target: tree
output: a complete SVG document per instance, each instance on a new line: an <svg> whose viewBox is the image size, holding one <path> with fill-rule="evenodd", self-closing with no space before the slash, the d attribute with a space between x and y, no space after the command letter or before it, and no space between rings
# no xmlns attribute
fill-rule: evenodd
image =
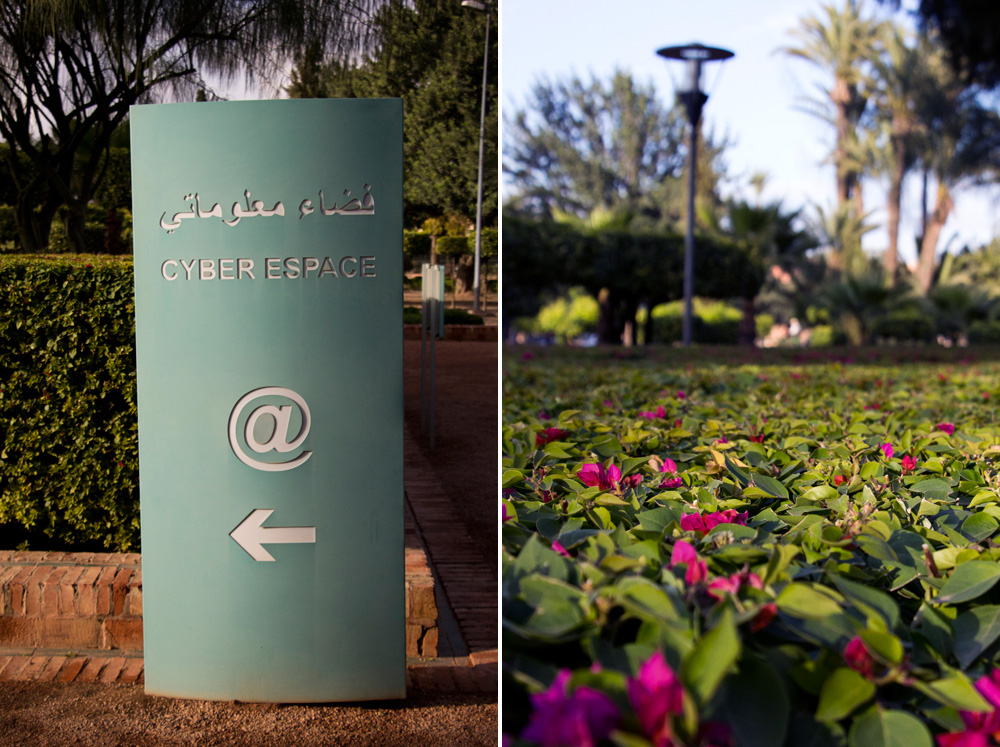
<svg viewBox="0 0 1000 747"><path fill-rule="evenodd" d="M403 97L406 114L404 121L404 213L408 225L420 225L426 218L456 213L474 222L477 198L478 156L486 14L461 8L456 0L390 0L372 17L373 49L366 57L350 62L331 60L324 66L323 79L326 95L333 97ZM495 225L498 217L497 139L498 127L498 50L497 23L490 23L487 81L487 106L485 127L483 215L484 225Z"/></svg>
<svg viewBox="0 0 1000 747"><path fill-rule="evenodd" d="M916 165L920 138L926 136L924 129L925 112L940 83L945 72L941 50L925 36L919 36L914 44L898 26L887 24L882 29L882 54L875 58L875 92L877 115L883 136L880 151L882 169L889 177L887 208L888 245L883 262L887 279L890 284L895 282L898 265L898 235L904 179L909 171Z"/></svg>
<svg viewBox="0 0 1000 747"><path fill-rule="evenodd" d="M562 82L542 81L535 85L524 109L517 110L506 122L505 167L517 190L516 204L520 209L539 216L553 216L560 212L585 218L597 210L630 214L646 227L675 228L684 213L684 183L682 179L687 157L686 118L681 107L666 109L658 101L653 86L640 87L627 72L617 71L607 83L592 78L587 84L576 77ZM714 208L721 203L716 190L725 168L722 159L727 143L708 134L699 150L697 197L700 203Z"/></svg>
<svg viewBox="0 0 1000 747"><path fill-rule="evenodd" d="M381 0L92 0L88 2L0 0L0 136L8 145L6 165L16 189L16 219L23 249L30 252L44 250L56 211L65 205L67 234L71 247L80 250L86 205L93 198L108 166L112 135L127 118L130 105L166 96L193 96L195 89L208 89L202 77L214 73L228 80L239 74L274 76L293 49L301 48L305 39L314 39L341 55L364 48L367 41L364 14L381 4Z"/></svg>
<svg viewBox="0 0 1000 747"><path fill-rule="evenodd" d="M809 16L800 20L800 26L792 31L799 44L782 49L789 55L806 60L832 76L831 87L823 89L825 97L832 106L832 116L827 115L826 102L821 102L819 111L824 118L829 116L836 131L833 159L836 171L836 190L838 205L843 205L853 198L855 202L855 214L860 215L864 213L860 180L860 170L851 159L852 154L857 152L858 129L867 105L865 65L872 58L880 25L861 14L861 4L855 0L846 0L840 9L831 4L823 6L821 16Z"/></svg>
<svg viewBox="0 0 1000 747"><path fill-rule="evenodd" d="M952 69L965 84L975 84L987 89L995 89L1000 83L1000 5L982 0L921 0L914 13L919 17L922 31L933 34L940 39L947 52ZM900 6L900 0L879 0L897 10Z"/></svg>
<svg viewBox="0 0 1000 747"><path fill-rule="evenodd" d="M800 225L800 211L786 212L779 201L763 205L750 203L744 200L732 200L727 203L724 219L712 226L714 232L735 241L748 258L746 265L751 271L740 279L739 296L743 301L743 319L740 330L740 344L753 344L755 336L756 296L765 283L768 271L775 266L792 269L817 243L814 237Z"/></svg>
<svg viewBox="0 0 1000 747"><path fill-rule="evenodd" d="M926 223L920 242L916 279L920 293L927 294L933 285L938 241L942 230L954 207L954 192L965 184L985 183L997 179L1000 160L1000 115L982 106L977 97L978 91L965 85L953 77L950 82L946 80L928 103L926 114L927 139L921 157L928 171L932 173L937 183L933 207L927 215Z"/></svg>

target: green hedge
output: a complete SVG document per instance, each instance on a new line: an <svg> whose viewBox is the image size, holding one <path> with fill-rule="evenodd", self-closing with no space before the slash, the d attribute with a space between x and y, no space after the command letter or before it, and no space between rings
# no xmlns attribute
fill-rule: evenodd
<svg viewBox="0 0 1000 747"><path fill-rule="evenodd" d="M462 325L480 325L484 324L484 320L482 316L473 314L462 309L454 308L444 308L444 324L449 325L455 324ZM406 306L403 311L403 324L422 324L422 311L420 307Z"/></svg>
<svg viewBox="0 0 1000 747"><path fill-rule="evenodd" d="M139 550L139 521L136 392L135 385L133 278L131 262L93 257L28 258L0 257L0 514L0 525L23 527L27 532L57 538L66 547L97 546L118 551Z"/></svg>

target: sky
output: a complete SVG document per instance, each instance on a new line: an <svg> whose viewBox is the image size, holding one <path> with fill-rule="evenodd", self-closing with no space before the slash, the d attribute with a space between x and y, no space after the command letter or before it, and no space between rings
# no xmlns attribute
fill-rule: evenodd
<svg viewBox="0 0 1000 747"><path fill-rule="evenodd" d="M531 88L541 80L557 81L573 77L609 81L616 68L631 73L640 85L652 84L663 103L674 96L674 79L682 81L683 63L663 59L655 51L663 47L697 42L734 51L732 60L707 64L702 82L709 97L703 115L705 126L735 142L726 155L730 174L735 178L726 193L751 199L756 195L749 185L750 174L761 170L770 176L762 197L766 201L781 200L788 210L818 204L828 211L835 206L834 169L825 160L833 146L833 126L800 109L803 98L820 95L818 87L828 82L819 68L776 51L796 41L789 33L805 15L818 15L823 4L818 0L581 0L501 0L501 105L506 116L529 103ZM961 192L939 242L939 252L947 242L951 251L980 246L1000 232L1000 187ZM919 223L919 180L912 176L905 189L899 244L903 261L916 261L914 237ZM865 207L876 211L871 218L881 227L866 236L864 244L868 251L881 251L887 244L884 207L888 183L866 182L864 188ZM866 10L888 17L892 12L869 0ZM511 194L510 184L503 183L503 195ZM902 10L895 18L908 24Z"/></svg>

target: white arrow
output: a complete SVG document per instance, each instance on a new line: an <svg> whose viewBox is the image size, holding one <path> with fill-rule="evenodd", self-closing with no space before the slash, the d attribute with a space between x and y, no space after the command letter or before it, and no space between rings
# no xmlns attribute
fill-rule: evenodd
<svg viewBox="0 0 1000 747"><path fill-rule="evenodd" d="M271 509L256 509L249 514L230 534L233 540L256 561L272 561L276 559L261 545L279 543L315 543L315 527L278 527L266 528L261 525L275 511Z"/></svg>

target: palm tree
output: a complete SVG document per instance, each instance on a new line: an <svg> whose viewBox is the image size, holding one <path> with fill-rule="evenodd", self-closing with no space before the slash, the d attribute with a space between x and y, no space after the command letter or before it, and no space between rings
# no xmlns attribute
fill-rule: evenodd
<svg viewBox="0 0 1000 747"><path fill-rule="evenodd" d="M1000 116L994 111L983 107L977 99L977 90L966 87L947 69L942 68L939 85L928 99L922 113L924 120L920 157L926 170L933 175L937 184L933 208L928 212L920 241L918 267L916 275L918 290L926 295L933 285L937 248L941 232L953 209L955 191L964 185L995 181L1000 174Z"/></svg>
<svg viewBox="0 0 1000 747"><path fill-rule="evenodd" d="M823 91L833 108L833 116L829 116L826 102L820 102L819 115L832 120L836 131L836 138L833 159L836 169L837 200L839 205L846 205L851 198L856 201L858 214L862 213L860 173L848 159L853 143L857 138L857 130L867 104L865 67L867 62L873 57L881 24L861 16L861 4L855 0L845 0L840 9L831 4L823 6L821 17L811 16L800 19L800 26L790 32L798 41L797 45L782 48L785 53L812 63L832 75L832 85Z"/></svg>
<svg viewBox="0 0 1000 747"><path fill-rule="evenodd" d="M887 24L882 31L882 54L874 59L880 146L878 151L881 170L889 176L887 211L888 246L883 260L887 281L894 285L898 266L898 237L903 183L906 175L915 163L914 137L920 124L917 112L926 96L931 77L928 67L942 60L940 52L922 36L916 45L910 43L905 32L897 26Z"/></svg>

